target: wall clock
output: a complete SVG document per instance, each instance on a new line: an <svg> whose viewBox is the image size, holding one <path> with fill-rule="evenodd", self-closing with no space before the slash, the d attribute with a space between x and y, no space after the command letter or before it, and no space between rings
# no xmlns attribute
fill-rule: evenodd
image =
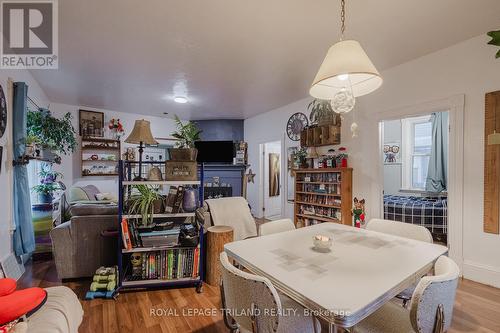
<svg viewBox="0 0 500 333"><path fill-rule="evenodd" d="M299 112L294 114L289 118L289 119L287 123L286 131L289 138L293 141L299 141L300 139L300 134L303 129L309 124L307 116L304 114Z"/></svg>
<svg viewBox="0 0 500 333"><path fill-rule="evenodd" d="M0 139L4 135L7 125L7 106L5 96L2 88L0 84Z"/></svg>

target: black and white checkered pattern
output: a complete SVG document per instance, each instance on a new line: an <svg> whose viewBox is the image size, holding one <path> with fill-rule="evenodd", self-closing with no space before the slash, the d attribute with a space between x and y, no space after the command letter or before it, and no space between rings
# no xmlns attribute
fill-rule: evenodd
<svg viewBox="0 0 500 333"><path fill-rule="evenodd" d="M446 241L448 220L447 209L447 198L430 198L407 196L384 195L384 219L404 222L423 226L429 229L435 240Z"/></svg>

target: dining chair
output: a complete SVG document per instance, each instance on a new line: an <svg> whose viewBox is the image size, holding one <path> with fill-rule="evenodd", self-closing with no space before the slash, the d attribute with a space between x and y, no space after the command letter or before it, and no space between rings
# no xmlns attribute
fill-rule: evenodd
<svg viewBox="0 0 500 333"><path fill-rule="evenodd" d="M285 218L287 219L283 219L266 222L260 225L259 230L259 236L262 236L277 233L293 230L295 230L295 226L291 219Z"/></svg>
<svg viewBox="0 0 500 333"><path fill-rule="evenodd" d="M413 295L409 310L391 302L387 303L374 313L353 328L355 333L405 333L409 332L426 333L442 333L447 331L451 324L456 291L459 274L459 268L453 260L445 256L441 256L436 262L434 268L435 272L435 276L426 276L421 279L416 288Z"/></svg>
<svg viewBox="0 0 500 333"><path fill-rule="evenodd" d="M369 230L402 237L429 243L433 243L432 235L428 229L422 226L403 222L381 219L371 219L367 224L366 229ZM411 299L411 298L416 286L411 286L396 296L396 298L401 299L405 308Z"/></svg>
<svg viewBox="0 0 500 333"><path fill-rule="evenodd" d="M320 333L321 329L319 321L311 315L307 315L303 307L291 299L277 292L269 279L248 273L238 269L231 264L226 253L222 252L220 256L222 271L221 295L224 321L231 332L254 333L294 333L307 333L311 332Z"/></svg>
<svg viewBox="0 0 500 333"><path fill-rule="evenodd" d="M393 235L429 243L433 243L432 235L428 229L422 226L403 222L381 219L371 219L367 224L366 229L369 230Z"/></svg>

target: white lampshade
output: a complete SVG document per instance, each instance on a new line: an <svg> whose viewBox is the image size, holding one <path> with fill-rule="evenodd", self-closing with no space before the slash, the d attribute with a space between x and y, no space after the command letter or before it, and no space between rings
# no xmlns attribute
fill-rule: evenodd
<svg viewBox="0 0 500 333"><path fill-rule="evenodd" d="M380 87L383 81L379 73L359 43L354 40L344 40L333 45L329 50L316 76L310 89L310 95L315 98L326 100L331 100L339 90L346 86L346 82L351 86L354 97L362 96L372 92Z"/></svg>

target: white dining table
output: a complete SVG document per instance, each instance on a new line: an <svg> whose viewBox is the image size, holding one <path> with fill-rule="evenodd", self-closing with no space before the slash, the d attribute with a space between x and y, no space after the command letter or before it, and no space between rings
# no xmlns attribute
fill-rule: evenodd
<svg viewBox="0 0 500 333"><path fill-rule="evenodd" d="M277 290L299 303L314 315L323 319L329 323L329 332L336 332L338 328L349 328L354 326L404 290L418 282L432 267L438 257L447 253L447 247L333 223L324 223L316 225L280 233L228 243L224 247L225 253L251 272L268 278ZM315 250L312 238L317 235L333 237L333 245L329 251Z"/></svg>

